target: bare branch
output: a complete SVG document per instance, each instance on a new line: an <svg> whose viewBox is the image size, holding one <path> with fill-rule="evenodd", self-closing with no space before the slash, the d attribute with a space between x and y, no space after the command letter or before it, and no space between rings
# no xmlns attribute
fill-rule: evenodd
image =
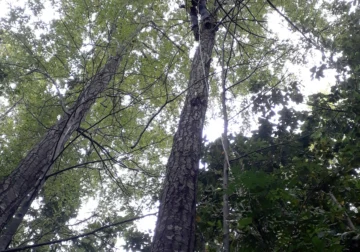
<svg viewBox="0 0 360 252"><path fill-rule="evenodd" d="M120 225L150 216L156 215L156 213L151 213L145 215L132 218L114 223L100 227L89 232L83 233L79 235L66 238L58 240L41 243L37 244L31 245L15 248L5 250L2 252L9 252L26 250L27 249L39 247L49 245L61 243L63 242L75 240L84 237L91 235L95 235L96 233L109 228L112 227Z"/></svg>
<svg viewBox="0 0 360 252"><path fill-rule="evenodd" d="M281 16L296 30L311 44L315 46L317 49L321 50L320 46L318 45L305 35L290 19L285 15L281 12L280 11L270 0L267 0L267 1L272 8Z"/></svg>
<svg viewBox="0 0 360 252"><path fill-rule="evenodd" d="M5 119L5 118L7 115L8 114L23 100L23 97L21 98L12 105L5 113L0 116L0 121L4 119Z"/></svg>

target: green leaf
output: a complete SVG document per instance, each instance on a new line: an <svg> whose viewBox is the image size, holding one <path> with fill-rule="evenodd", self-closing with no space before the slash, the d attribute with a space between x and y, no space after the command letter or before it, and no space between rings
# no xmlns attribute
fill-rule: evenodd
<svg viewBox="0 0 360 252"><path fill-rule="evenodd" d="M247 218L243 218L238 221L238 226L241 230L242 229L246 227L251 224L252 224L252 217L245 217Z"/></svg>

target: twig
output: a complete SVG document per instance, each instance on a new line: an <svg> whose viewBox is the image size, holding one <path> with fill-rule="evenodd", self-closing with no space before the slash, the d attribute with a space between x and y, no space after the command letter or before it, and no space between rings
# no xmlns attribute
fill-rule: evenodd
<svg viewBox="0 0 360 252"><path fill-rule="evenodd" d="M267 1L272 8L281 16L296 30L310 43L316 47L317 49L321 50L320 46L319 46L304 34L289 18L282 13L280 11L270 0L267 0Z"/></svg>
<svg viewBox="0 0 360 252"><path fill-rule="evenodd" d="M244 154L236 158L229 160L231 162L241 159L250 155L254 153L256 153L270 148L279 146L288 144L302 139L310 136L312 134L308 134L306 135L293 140L279 143L278 144L274 144L269 146L258 149Z"/></svg>
<svg viewBox="0 0 360 252"><path fill-rule="evenodd" d="M348 227L353 231L357 230L356 229L352 221L349 216L344 209L344 215L348 224ZM328 194L337 207L342 210L342 206L341 205L337 200L336 198L332 192L329 192Z"/></svg>
<svg viewBox="0 0 360 252"><path fill-rule="evenodd" d="M64 242L78 239L87 236L91 235L95 235L98 232L111 227L123 224L137 220L149 216L156 215L156 213L150 213L152 214L147 214L145 215L132 218L107 225L101 227L93 230L89 232L83 233L79 235L66 238L58 240L41 243L37 244L20 247L11 249L4 250L3 252L8 252L19 251L42 246L56 244Z"/></svg>
<svg viewBox="0 0 360 252"><path fill-rule="evenodd" d="M7 115L8 114L23 100L23 97L21 98L10 107L5 113L0 116L0 121L4 119Z"/></svg>

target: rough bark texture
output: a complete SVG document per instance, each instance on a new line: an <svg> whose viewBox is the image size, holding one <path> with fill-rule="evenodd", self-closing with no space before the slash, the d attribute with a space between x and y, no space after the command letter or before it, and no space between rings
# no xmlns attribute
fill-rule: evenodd
<svg viewBox="0 0 360 252"><path fill-rule="evenodd" d="M99 94L103 92L115 74L122 56L118 53L115 57L111 57L104 66L94 77L80 95L74 106L49 130L38 144L32 148L19 165L0 185L0 230L6 227L8 223L16 212L23 201L28 197L28 193L32 191L37 191L42 186L45 176L58 156L62 151L65 144L73 132L77 129Z"/></svg>
<svg viewBox="0 0 360 252"><path fill-rule="evenodd" d="M0 236L0 251L7 249L11 242L13 237L16 233L16 232L28 210L30 207L31 203L36 195L38 193L33 191L28 194L21 203L19 207L16 212L11 219L7 224Z"/></svg>
<svg viewBox="0 0 360 252"><path fill-rule="evenodd" d="M201 148L203 124L204 123L208 100L208 85L207 80L209 72L212 51L215 39L215 31L212 24L208 23L206 28L202 27L200 35L200 44L196 51L192 64L189 83L189 88L181 115L178 129L174 137L172 149L168 162L166 170L166 174L163 191L160 200L159 212L152 247L152 251L170 252L183 251L191 252L194 251L195 235L195 216L197 177L198 173Z"/></svg>

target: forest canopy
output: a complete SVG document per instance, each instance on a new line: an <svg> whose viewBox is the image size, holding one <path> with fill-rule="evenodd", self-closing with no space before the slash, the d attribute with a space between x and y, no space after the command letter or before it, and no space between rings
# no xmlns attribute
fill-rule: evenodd
<svg viewBox="0 0 360 252"><path fill-rule="evenodd" d="M356 251L360 251L360 169L360 6L357 0L210 0L206 1L114 0L81 0L21 1L16 4L2 0L6 10L0 17L0 251ZM193 24L194 13L198 20L198 28Z"/></svg>

